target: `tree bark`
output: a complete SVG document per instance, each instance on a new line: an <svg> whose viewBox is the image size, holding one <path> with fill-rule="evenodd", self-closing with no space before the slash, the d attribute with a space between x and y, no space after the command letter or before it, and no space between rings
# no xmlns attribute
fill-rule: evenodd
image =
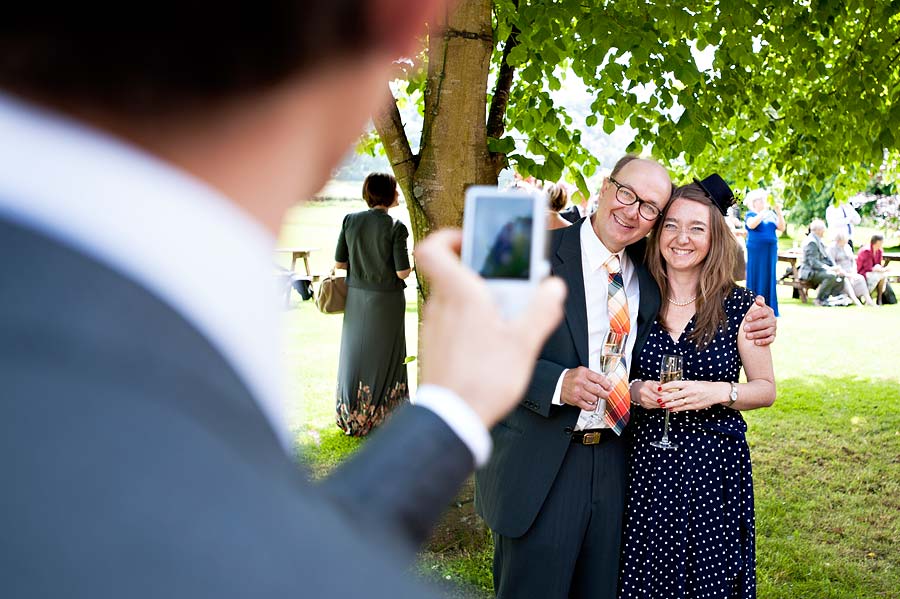
<svg viewBox="0 0 900 599"><path fill-rule="evenodd" d="M490 61L494 45L491 23L492 0L463 0L447 18L442 35L430 36L428 46L428 78L425 96L425 113L419 163L414 175L412 193L426 215L428 230L416 232L417 238L436 227L461 226L466 186L474 184L497 184L487 146L485 103Z"/></svg>

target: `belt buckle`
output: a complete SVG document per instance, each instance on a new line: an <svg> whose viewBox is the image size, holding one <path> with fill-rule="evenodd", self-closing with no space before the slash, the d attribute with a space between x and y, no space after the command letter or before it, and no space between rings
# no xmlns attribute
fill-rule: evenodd
<svg viewBox="0 0 900 599"><path fill-rule="evenodd" d="M599 444L601 437L601 431L594 431L592 432L587 432L583 434L582 441L582 445L594 445Z"/></svg>

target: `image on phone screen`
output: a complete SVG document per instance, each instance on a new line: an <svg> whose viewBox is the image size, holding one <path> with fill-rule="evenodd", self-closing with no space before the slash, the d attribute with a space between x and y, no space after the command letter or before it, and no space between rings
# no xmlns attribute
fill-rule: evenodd
<svg viewBox="0 0 900 599"><path fill-rule="evenodd" d="M533 204L520 198L495 196L480 199L476 204L475 213L473 258L472 263L481 276L487 279L510 279L525 280L529 279L531 267L532 216Z"/></svg>

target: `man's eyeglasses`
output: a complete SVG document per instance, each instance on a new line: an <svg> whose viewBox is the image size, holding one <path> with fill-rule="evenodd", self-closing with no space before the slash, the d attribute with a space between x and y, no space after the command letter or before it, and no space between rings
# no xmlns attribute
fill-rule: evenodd
<svg viewBox="0 0 900 599"><path fill-rule="evenodd" d="M625 205L632 205L636 202L639 204L638 209L640 216L646 220L652 221L658 218L660 214L660 209L653 204L640 198L629 188L621 184L611 177L608 177L609 181L613 183L616 187L616 198L619 203Z"/></svg>

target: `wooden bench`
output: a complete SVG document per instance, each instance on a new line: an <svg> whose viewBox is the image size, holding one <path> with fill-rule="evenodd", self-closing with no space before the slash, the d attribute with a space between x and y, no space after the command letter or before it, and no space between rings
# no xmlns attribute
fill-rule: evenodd
<svg viewBox="0 0 900 599"><path fill-rule="evenodd" d="M816 289L806 281L800 280L796 275L796 268L791 272L789 272L782 276L778 281L779 284L790 286L794 289L794 297L799 297L802 303L808 303L808 290Z"/></svg>

